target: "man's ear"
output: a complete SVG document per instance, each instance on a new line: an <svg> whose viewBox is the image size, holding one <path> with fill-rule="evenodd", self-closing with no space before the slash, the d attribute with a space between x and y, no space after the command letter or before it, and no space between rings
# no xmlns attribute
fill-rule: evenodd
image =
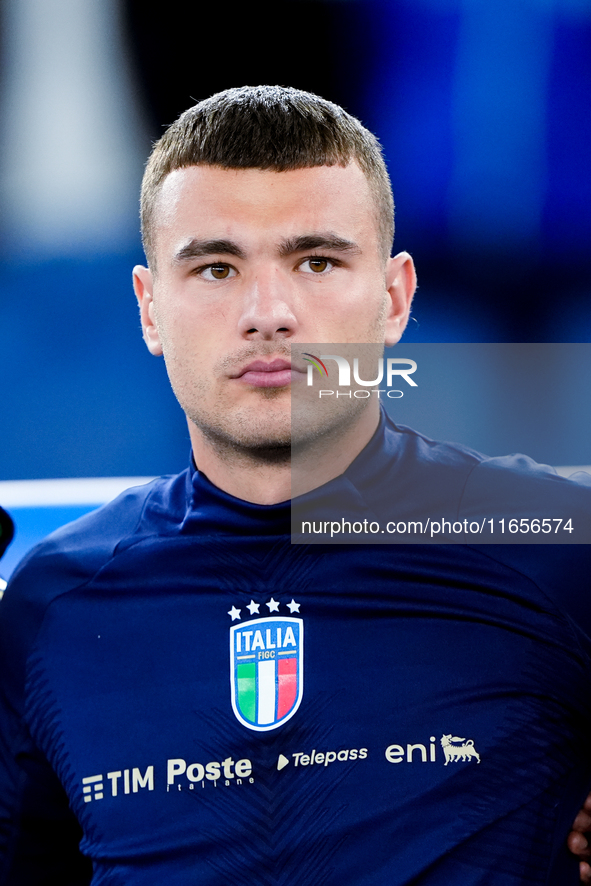
<svg viewBox="0 0 591 886"><path fill-rule="evenodd" d="M396 344L401 337L407 324L410 313L411 306L417 283L416 274L413 260L407 252L401 252L393 258L389 258L386 269L386 286L389 297L389 309L386 321L385 338L385 345L390 346Z"/></svg>
<svg viewBox="0 0 591 886"><path fill-rule="evenodd" d="M158 331L155 323L153 299L153 274L148 268L138 265L133 268L133 285L139 307L144 340L151 354L158 356L162 355L163 351Z"/></svg>

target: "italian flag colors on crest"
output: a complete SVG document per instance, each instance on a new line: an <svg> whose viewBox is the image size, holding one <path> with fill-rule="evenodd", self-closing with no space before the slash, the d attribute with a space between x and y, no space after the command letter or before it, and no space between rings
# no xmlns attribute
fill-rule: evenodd
<svg viewBox="0 0 591 886"><path fill-rule="evenodd" d="M272 616L251 621L230 627L230 661L232 706L237 719L250 730L265 731L278 727L292 717L300 705L303 692L303 620L299 618Z"/></svg>

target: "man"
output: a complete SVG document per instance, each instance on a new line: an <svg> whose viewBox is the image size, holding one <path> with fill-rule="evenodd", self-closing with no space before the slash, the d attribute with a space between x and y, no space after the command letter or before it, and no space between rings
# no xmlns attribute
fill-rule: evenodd
<svg viewBox="0 0 591 886"><path fill-rule="evenodd" d="M462 447L436 443L386 420L375 397L309 413L292 438L291 387L299 397L307 387L306 343L394 344L404 331L415 286L414 264L406 252L391 258L392 204L387 174L375 139L341 108L297 90L262 87L226 91L190 109L164 134L147 165L142 194L142 225L148 264L133 271L144 337L152 354L163 354L173 388L187 416L194 461L185 473L127 492L116 502L54 534L24 562L7 589L0 618L4 717L1 791L2 884L239 884L471 884L576 883L578 867L565 848L566 833L591 781L588 749L591 609L586 600L590 560L588 546L392 545L290 545L290 448L305 460L297 489L316 503L369 513L385 498L411 500L417 486L446 484L447 499L462 516L484 476L536 488L588 515L589 491L527 462L499 464Z"/></svg>

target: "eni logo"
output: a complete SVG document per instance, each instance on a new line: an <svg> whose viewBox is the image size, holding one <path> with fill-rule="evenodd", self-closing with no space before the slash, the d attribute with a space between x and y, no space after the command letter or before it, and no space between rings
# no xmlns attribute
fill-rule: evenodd
<svg viewBox="0 0 591 886"><path fill-rule="evenodd" d="M398 764L403 762L410 763L437 763L441 761L441 756L437 748L436 737L432 735L428 746L424 743L409 743L405 746L398 744L390 744L385 751L385 756L389 763ZM474 741L455 736L450 733L441 737L440 742L445 761L445 767L448 763L469 762L474 757L479 764L481 759L474 745Z"/></svg>
<svg viewBox="0 0 591 886"><path fill-rule="evenodd" d="M445 757L445 765L447 766L449 762L456 762L469 760L473 757L477 758L477 763L480 763L480 756L474 746L473 740L468 740L449 734L442 736L441 743Z"/></svg>

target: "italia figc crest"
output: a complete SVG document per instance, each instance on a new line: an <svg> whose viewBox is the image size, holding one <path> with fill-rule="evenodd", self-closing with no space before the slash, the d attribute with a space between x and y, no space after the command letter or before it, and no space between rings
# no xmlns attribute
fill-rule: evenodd
<svg viewBox="0 0 591 886"><path fill-rule="evenodd" d="M302 618L275 614L230 626L230 667L232 708L237 719L247 728L258 731L266 731L279 727L295 714L301 702L303 694L303 639L304 627ZM267 605L271 612L278 610L280 604L272 599ZM249 608L252 614L258 613L260 605L251 601ZM233 620L240 617L240 611L234 607L229 613ZM287 607L299 613L299 605L292 601Z"/></svg>

